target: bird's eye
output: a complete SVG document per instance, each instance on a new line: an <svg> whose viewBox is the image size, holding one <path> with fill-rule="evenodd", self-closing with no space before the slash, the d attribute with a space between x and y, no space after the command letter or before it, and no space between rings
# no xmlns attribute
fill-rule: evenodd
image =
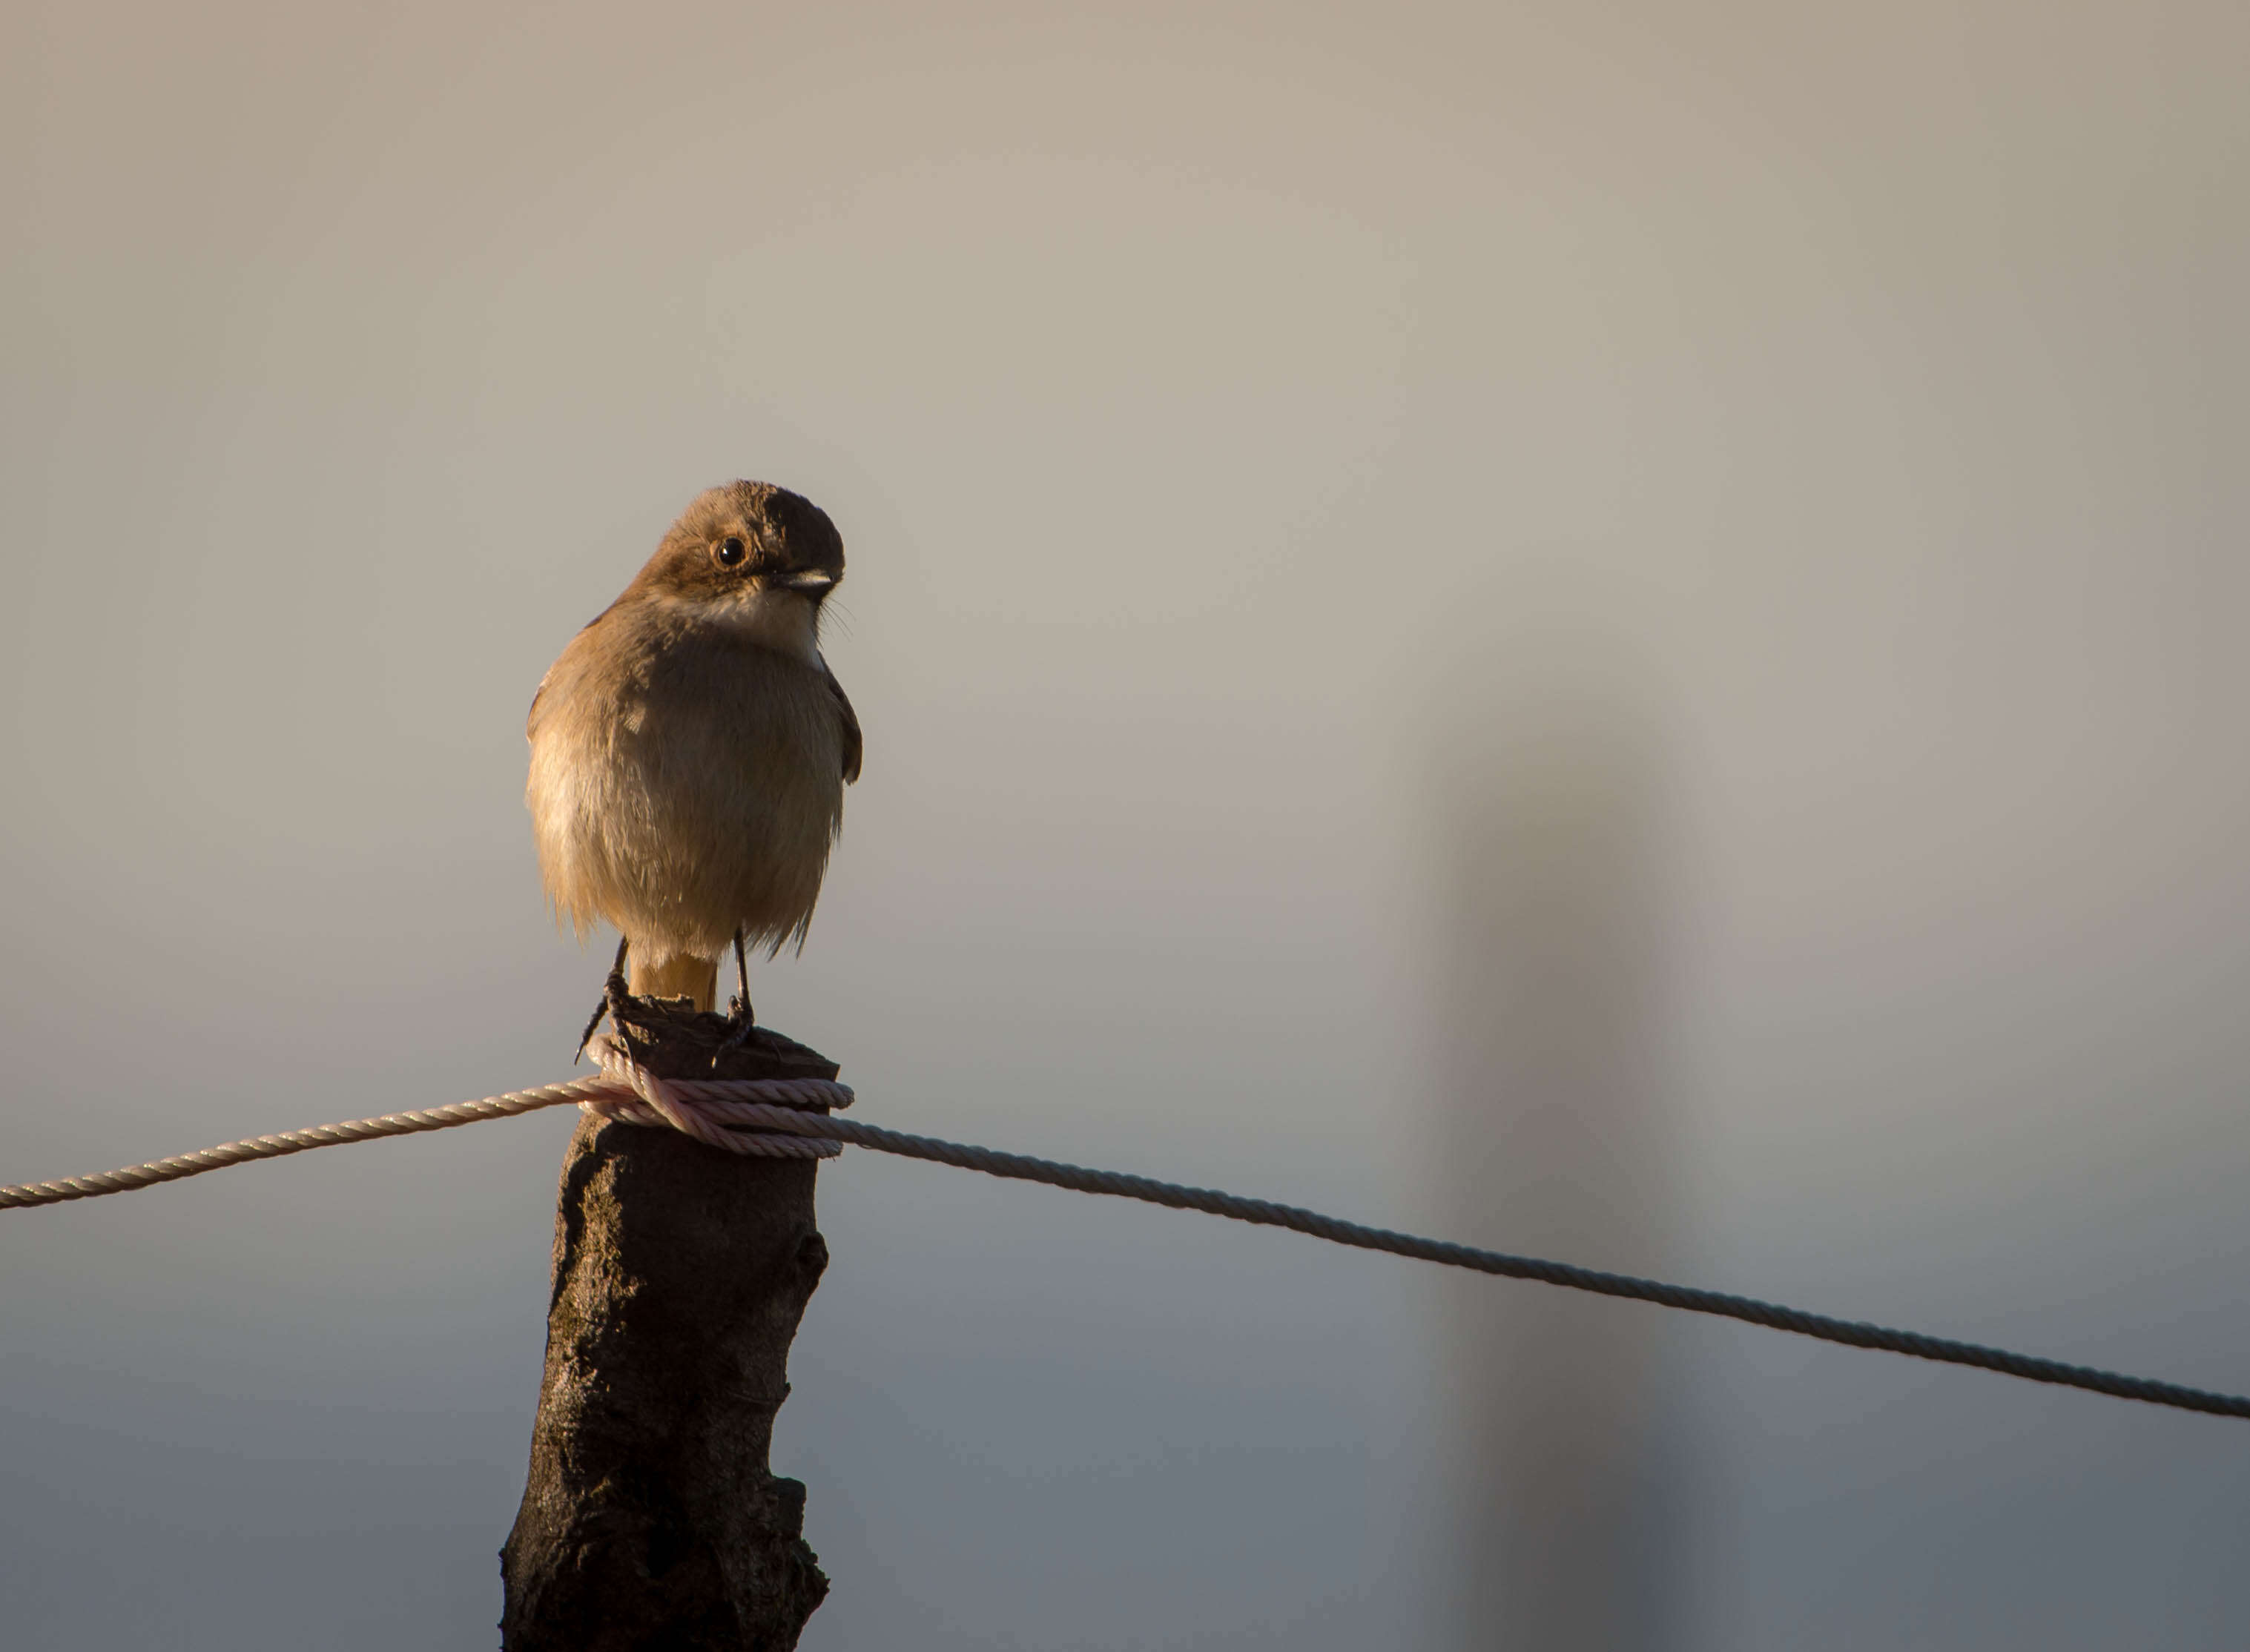
<svg viewBox="0 0 2250 1652"><path fill-rule="evenodd" d="M714 548L715 558L721 565L730 568L739 565L746 556L747 547L742 537L730 535L722 540Z"/></svg>

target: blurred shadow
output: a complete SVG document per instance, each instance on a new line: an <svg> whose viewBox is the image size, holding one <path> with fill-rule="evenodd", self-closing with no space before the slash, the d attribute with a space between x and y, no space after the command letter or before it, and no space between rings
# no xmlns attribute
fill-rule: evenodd
<svg viewBox="0 0 2250 1652"><path fill-rule="evenodd" d="M1511 603L1516 616L1451 684L1448 748L1437 801L1441 904L1434 946L1441 1110L1434 1182L1446 1232L1470 1242L1639 1272L1660 1273L1674 1196L1661 1081L1667 825L1658 734L1632 657L1595 623ZM1633 1649L1681 1645L1663 1458L1667 1433L1657 1405L1658 1324L1651 1312L1535 1285L1455 1277L1444 1285L1443 1380L1453 1402L1453 1642L1467 1649Z"/></svg>

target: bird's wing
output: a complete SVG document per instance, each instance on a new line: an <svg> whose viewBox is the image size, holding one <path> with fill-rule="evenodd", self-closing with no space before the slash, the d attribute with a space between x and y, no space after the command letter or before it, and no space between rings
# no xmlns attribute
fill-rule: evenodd
<svg viewBox="0 0 2250 1652"><path fill-rule="evenodd" d="M845 692L833 672L824 662L823 669L827 686L840 718L843 736L842 749L842 778L846 784L856 782L861 773L863 752L863 738L859 720Z"/></svg>
<svg viewBox="0 0 2250 1652"><path fill-rule="evenodd" d="M527 715L526 737L535 736L540 719L540 708L548 687L571 650L567 646L563 655L559 657L542 677L535 694ZM573 638L572 647L625 600L621 597L593 620L587 623Z"/></svg>

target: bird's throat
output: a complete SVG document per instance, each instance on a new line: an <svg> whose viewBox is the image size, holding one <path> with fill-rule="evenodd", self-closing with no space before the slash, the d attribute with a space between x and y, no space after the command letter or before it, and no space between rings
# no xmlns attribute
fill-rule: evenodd
<svg viewBox="0 0 2250 1652"><path fill-rule="evenodd" d="M818 605L802 593L781 589L748 591L742 597L721 602L693 601L673 595L661 595L655 599L659 608L754 644L804 662L817 670L825 670L818 647Z"/></svg>

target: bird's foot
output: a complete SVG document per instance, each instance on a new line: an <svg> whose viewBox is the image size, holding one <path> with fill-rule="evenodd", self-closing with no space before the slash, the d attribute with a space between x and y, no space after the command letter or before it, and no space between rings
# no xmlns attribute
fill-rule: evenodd
<svg viewBox="0 0 2250 1652"><path fill-rule="evenodd" d="M618 1012L630 994L624 967L626 955L626 945L621 941L616 960L605 981L603 997L583 1030L574 1056L574 1064L583 1057L587 1047L604 1016L609 1016L622 1032L622 1021Z"/></svg>
<svg viewBox="0 0 2250 1652"><path fill-rule="evenodd" d="M756 1029L753 1010L748 1000L740 995L731 997L727 1018L729 1027L728 1035L714 1055L714 1066L717 1064L720 1053L744 1047L752 1042Z"/></svg>

